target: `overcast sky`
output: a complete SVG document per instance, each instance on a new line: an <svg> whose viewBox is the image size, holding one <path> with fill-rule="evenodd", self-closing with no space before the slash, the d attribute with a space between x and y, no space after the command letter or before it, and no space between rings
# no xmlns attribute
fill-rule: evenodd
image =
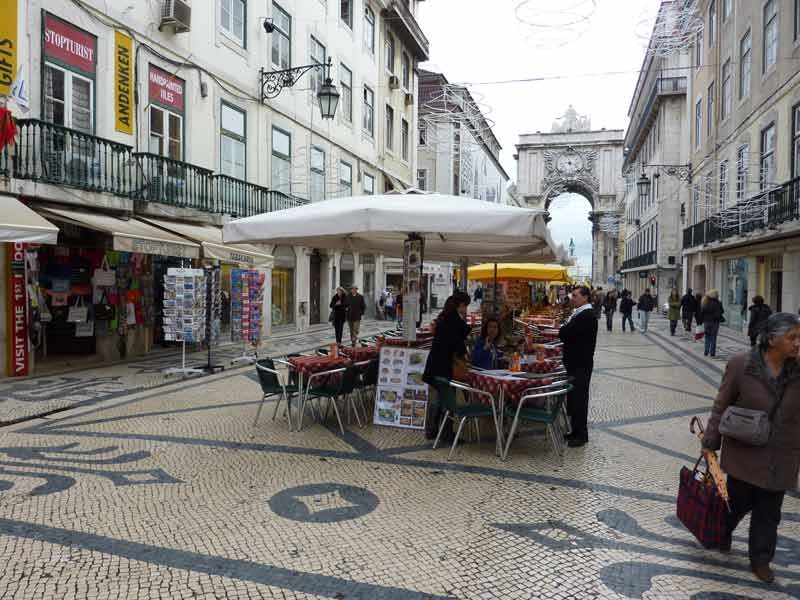
<svg viewBox="0 0 800 600"><path fill-rule="evenodd" d="M423 68L441 72L453 83L469 83L471 92L490 110L488 117L494 124L494 132L502 146L501 161L513 182L517 180L515 146L521 133L549 132L553 122L572 104L579 113L590 116L593 129L625 129L628 123L627 112L644 55L644 43L640 36L647 34L660 0L531 0L519 10L532 22L547 25L573 19L563 13L562 7L574 6L579 16L595 10L581 34L564 32L552 27L537 31L533 27L519 23L514 10L523 0L427 0L420 3L420 21L431 47L431 59ZM551 229L556 240L566 245L574 238L579 262L588 269L591 264L591 226L587 219L589 206L582 197L571 195L553 204ZM531 82L489 85L485 82L536 78L563 78ZM612 75L598 75L609 72L625 72ZM553 47L561 42L569 42L561 47Z"/></svg>

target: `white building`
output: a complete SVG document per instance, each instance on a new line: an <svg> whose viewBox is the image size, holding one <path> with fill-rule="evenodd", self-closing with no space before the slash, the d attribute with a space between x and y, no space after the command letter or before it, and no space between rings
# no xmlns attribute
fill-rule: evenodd
<svg viewBox="0 0 800 600"><path fill-rule="evenodd" d="M428 43L415 18L418 0L208 0L190 3L182 0L112 3L96 0L18 0L17 59L29 91L30 112L23 114L11 103L20 128L18 148L27 148L24 158L0 167L9 177L6 191L69 211L81 207L109 216L154 218L219 226L227 219L340 196L377 193L414 185L417 111L417 63L428 58ZM300 329L326 319L330 295L338 284L356 282L371 299L383 278L381 257L286 246L265 249L275 257L272 287L272 322ZM322 120L316 93L323 81L323 68L306 72L274 98L262 100L261 73L330 61L330 76L342 96L334 120ZM0 315L8 309L0 299Z"/></svg>

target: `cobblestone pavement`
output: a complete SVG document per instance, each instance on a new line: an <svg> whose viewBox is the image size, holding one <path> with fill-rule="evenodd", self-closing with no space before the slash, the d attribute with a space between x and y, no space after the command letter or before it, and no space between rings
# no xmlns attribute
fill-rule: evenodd
<svg viewBox="0 0 800 600"><path fill-rule="evenodd" d="M62 373L37 376L20 380L0 379L0 426L63 410L71 407L92 404L102 400L121 397L135 391L162 386L175 380L176 376L164 374L165 369L180 366L180 350L158 352L136 359L111 365L100 365L92 368L72 369ZM258 351L259 356L277 356L292 352L302 352L334 342L332 327L326 324L300 334L293 332L280 333L267 340ZM242 346L230 344L213 350L213 364L221 365L228 369L238 366L231 363L243 354ZM387 321L366 320L362 323L361 336L366 337L391 328L393 324ZM187 354L187 365L207 365L207 354L204 350Z"/></svg>
<svg viewBox="0 0 800 600"><path fill-rule="evenodd" d="M299 598L378 599L564 599L776 600L800 597L800 501L795 493L786 498L776 560L777 585L763 586L750 575L746 553L746 521L736 535L732 555L703 551L673 517L679 469L696 458L699 446L687 430L691 415L707 415L724 363L697 358L688 341L664 334L664 323L657 321L648 335L601 331L592 388L590 444L557 457L537 431L519 438L505 463L494 456L492 441L464 444L449 463L446 449L432 450L418 432L376 427L339 429L318 424L292 434L268 405L257 427L252 427L260 391L250 368L123 393L58 414L0 428L0 599Z"/></svg>

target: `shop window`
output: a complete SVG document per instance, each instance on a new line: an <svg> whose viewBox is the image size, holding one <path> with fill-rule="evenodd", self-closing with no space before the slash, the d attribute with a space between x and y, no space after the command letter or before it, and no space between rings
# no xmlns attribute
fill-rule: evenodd
<svg viewBox="0 0 800 600"><path fill-rule="evenodd" d="M45 97L44 108L45 120L52 123L92 134L94 121L93 110L93 81L76 73L48 64L45 67L44 93Z"/></svg>
<svg viewBox="0 0 800 600"><path fill-rule="evenodd" d="M291 135L283 130L273 126L272 131L271 182L271 188L286 194L291 194Z"/></svg>
<svg viewBox="0 0 800 600"><path fill-rule="evenodd" d="M318 147L312 147L311 152L311 185L310 196L312 202L320 201L325 199L325 151Z"/></svg>
<svg viewBox="0 0 800 600"><path fill-rule="evenodd" d="M272 43L271 54L271 58L273 66L278 69L288 69L291 65L291 16L277 4L273 2L273 24L275 29L271 35Z"/></svg>
<svg viewBox="0 0 800 600"><path fill-rule="evenodd" d="M246 16L246 0L220 0L220 26L223 32L243 47L245 46Z"/></svg>
<svg viewBox="0 0 800 600"><path fill-rule="evenodd" d="M245 112L223 102L221 106L221 120L220 141L221 173L242 180L246 180L246 116Z"/></svg>

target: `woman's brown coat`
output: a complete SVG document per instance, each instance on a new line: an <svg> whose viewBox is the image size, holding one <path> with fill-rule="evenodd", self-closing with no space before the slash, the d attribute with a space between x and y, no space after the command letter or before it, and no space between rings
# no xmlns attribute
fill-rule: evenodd
<svg viewBox="0 0 800 600"><path fill-rule="evenodd" d="M721 466L724 471L736 478L764 489L778 491L796 488L800 466L800 366L795 360L787 361L781 403L772 420L771 438L766 445L759 447L748 445L731 438L724 438L724 444L719 431L720 418L729 405L769 412L778 400L778 389L770 384L763 363L759 358L757 350L739 353L729 360L704 436L704 447L716 450L722 446Z"/></svg>

